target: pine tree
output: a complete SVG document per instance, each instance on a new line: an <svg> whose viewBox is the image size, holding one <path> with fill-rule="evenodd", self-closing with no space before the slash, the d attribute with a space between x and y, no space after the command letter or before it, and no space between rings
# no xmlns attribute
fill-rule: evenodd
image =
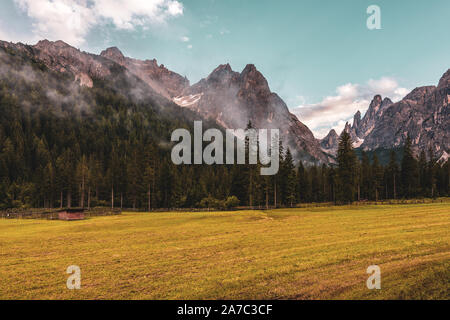
<svg viewBox="0 0 450 320"><path fill-rule="evenodd" d="M412 142L409 136L408 136L405 143L403 154L403 158L401 168L402 195L406 198L410 198L416 195L417 186L418 168L416 159L414 157L412 149Z"/></svg>
<svg viewBox="0 0 450 320"><path fill-rule="evenodd" d="M372 179L370 161L368 156L366 152L362 151L361 172L361 194L362 198L367 199L371 199L370 192L372 184Z"/></svg>
<svg viewBox="0 0 450 320"><path fill-rule="evenodd" d="M297 194L298 196L297 201L300 203L305 203L309 201L309 197L308 193L309 189L309 183L308 174L302 162L300 160L297 172Z"/></svg>
<svg viewBox="0 0 450 320"><path fill-rule="evenodd" d="M374 152L372 167L373 186L373 190L375 195L375 201L379 201L380 195L382 195L382 190L383 174L383 170L379 163L378 156Z"/></svg>
<svg viewBox="0 0 450 320"><path fill-rule="evenodd" d="M397 198L397 194L399 178L399 169L398 164L396 159L396 155L395 151L392 150L390 154L390 158L389 163L386 169L386 181L388 193L388 197L395 199Z"/></svg>
<svg viewBox="0 0 450 320"><path fill-rule="evenodd" d="M428 187L430 183L431 179L429 179L428 172L429 167L427 162L426 155L424 150L422 150L419 157L418 168L419 166L419 177L420 195L423 196L427 196L429 192L428 191Z"/></svg>
<svg viewBox="0 0 450 320"><path fill-rule="evenodd" d="M286 204L290 206L292 208L296 200L295 190L296 186L296 178L294 161L291 152L289 148L287 148L286 157L285 155L284 164L284 168L286 176Z"/></svg>
<svg viewBox="0 0 450 320"><path fill-rule="evenodd" d="M430 147L428 152L429 154L429 161L425 168L425 173L428 177L427 186L428 184L427 189L429 190L429 194L432 198L436 198L438 195L436 191L436 183L437 181L436 174L438 170L438 165L433 152L432 148Z"/></svg>
<svg viewBox="0 0 450 320"><path fill-rule="evenodd" d="M355 170L356 156L353 149L350 135L344 130L340 138L337 158L338 166L337 170L338 184L338 200L345 203L350 203L354 201L355 191L355 182L356 174Z"/></svg>

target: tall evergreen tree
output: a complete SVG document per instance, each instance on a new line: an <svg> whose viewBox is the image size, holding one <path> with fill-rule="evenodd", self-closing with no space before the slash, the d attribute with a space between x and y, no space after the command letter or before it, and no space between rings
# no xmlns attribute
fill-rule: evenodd
<svg viewBox="0 0 450 320"><path fill-rule="evenodd" d="M352 145L352 141L350 135L344 130L339 140L339 145L337 158L338 166L337 170L338 184L338 200L345 203L350 203L354 201L355 197L355 182L356 174L355 170L356 162L356 156L353 149Z"/></svg>
<svg viewBox="0 0 450 320"><path fill-rule="evenodd" d="M405 198L410 198L416 195L418 180L417 181L418 173L418 168L416 159L414 157L412 149L412 142L409 136L408 136L405 143L403 154L403 158L401 168L402 193Z"/></svg>

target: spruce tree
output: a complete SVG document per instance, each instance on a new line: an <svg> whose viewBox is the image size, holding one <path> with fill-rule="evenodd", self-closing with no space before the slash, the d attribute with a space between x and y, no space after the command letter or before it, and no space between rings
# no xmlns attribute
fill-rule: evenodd
<svg viewBox="0 0 450 320"><path fill-rule="evenodd" d="M412 147L412 142L409 136L408 136L405 143L403 154L403 158L401 168L402 195L406 198L410 198L415 196L417 188L418 169L417 162L413 154Z"/></svg>
<svg viewBox="0 0 450 320"><path fill-rule="evenodd" d="M344 130L339 140L338 154L337 157L338 166L337 170L338 186L338 200L344 203L350 203L354 201L355 197L355 182L356 174L355 170L356 156L353 149L352 145L352 141L350 135Z"/></svg>

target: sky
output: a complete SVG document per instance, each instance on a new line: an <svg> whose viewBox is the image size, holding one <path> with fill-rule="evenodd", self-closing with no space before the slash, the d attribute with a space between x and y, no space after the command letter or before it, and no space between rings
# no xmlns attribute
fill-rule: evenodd
<svg viewBox="0 0 450 320"><path fill-rule="evenodd" d="M1 0L0 5L0 39L9 41L33 44L42 39L62 40L82 50L97 53L108 47L118 46L126 56L141 59L156 59L171 70L186 76L193 83L205 77L220 64L229 63L235 71L240 71L249 63L255 64L267 79L272 90L281 96L293 113L313 131L316 137L321 138L333 127L339 132L359 109L363 115L375 93L398 101L416 86L435 85L450 66L450 1L445 0L244 0ZM367 13L367 7L377 5L380 9L381 29L369 30L366 20L372 15Z"/></svg>

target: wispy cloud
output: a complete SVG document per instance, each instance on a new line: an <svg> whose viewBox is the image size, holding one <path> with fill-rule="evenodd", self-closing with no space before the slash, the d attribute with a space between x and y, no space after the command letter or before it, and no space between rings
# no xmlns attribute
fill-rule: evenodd
<svg viewBox="0 0 450 320"><path fill-rule="evenodd" d="M33 20L33 34L40 38L47 38L51 40L63 40L74 45L82 44L91 29L96 26L104 24L111 24L118 29L127 30L133 30L137 27L145 27L149 24L156 23L165 23L169 18L179 16L183 14L183 6L181 2L173 0L147 0L143 1L139 0L14 0L15 4Z"/></svg>
<svg viewBox="0 0 450 320"><path fill-rule="evenodd" d="M190 40L190 38L186 36L183 36L183 38L182 36L180 40L183 42L189 42Z"/></svg>
<svg viewBox="0 0 450 320"><path fill-rule="evenodd" d="M224 28L220 30L219 34L223 36L224 35L232 33L228 30L229 29Z"/></svg>
<svg viewBox="0 0 450 320"><path fill-rule="evenodd" d="M312 130L317 138L323 138L333 127L339 134L343 129L346 122L352 120L355 113L359 110L364 114L368 108L373 97L377 94L388 97L395 102L401 100L410 90L400 87L398 83L394 78L384 77L377 80L371 79L365 84L354 84L350 83L340 86L336 90L337 95L325 97L320 103L312 104L303 103L292 110L299 118L303 122Z"/></svg>

